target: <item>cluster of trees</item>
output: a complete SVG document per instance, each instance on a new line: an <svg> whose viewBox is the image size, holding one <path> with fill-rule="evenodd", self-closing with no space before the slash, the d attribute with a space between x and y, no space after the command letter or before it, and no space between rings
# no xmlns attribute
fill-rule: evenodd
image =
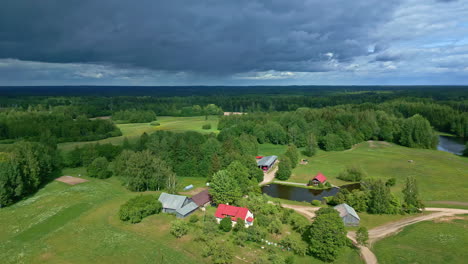
<svg viewBox="0 0 468 264"><path fill-rule="evenodd" d="M46 145L41 143L33 142L19 142L12 145L9 152L0 153L0 207L7 206L34 192L43 184L50 179L51 174L56 168L58 157L56 150L53 146Z"/></svg>
<svg viewBox="0 0 468 264"><path fill-rule="evenodd" d="M294 112L287 112L257 113L239 116L226 116L221 118L218 128L222 130L218 136L223 137L235 136L244 133L255 136L259 143L288 144L293 144L298 147L305 147L305 154L312 155L316 152L317 146L328 151L349 149L354 144L367 140L384 140L410 147L433 148L437 145L437 138L428 121L419 114L406 119L386 112L382 110L364 109L358 106L344 105L340 106L317 109L311 109L301 108Z"/></svg>
<svg viewBox="0 0 468 264"><path fill-rule="evenodd" d="M43 138L55 137L58 142L77 141L87 141L103 139L109 137L120 136L121 132L111 121L98 119L92 120L83 115L75 117L62 111L21 111L11 110L11 111L0 113L0 140L9 139L25 139L31 141L39 141Z"/></svg>
<svg viewBox="0 0 468 264"><path fill-rule="evenodd" d="M119 122L120 123L145 123L149 122L154 121L158 118L157 117L154 111L148 110L142 110L130 109L128 110L124 110L118 111L112 114L112 119Z"/></svg>
<svg viewBox="0 0 468 264"><path fill-rule="evenodd" d="M143 135L140 141L143 148L148 150L166 162L177 175L185 177L206 177L209 181L215 172L227 167L234 161L238 161L248 168L249 171L255 171L259 174L254 156L258 153L258 144L256 140L253 136L245 134L234 137L221 138L217 138L214 134L206 135L194 132L175 133L167 131L158 131L148 136Z"/></svg>
<svg viewBox="0 0 468 264"><path fill-rule="evenodd" d="M75 167L88 166L96 159L100 157L104 158L108 161L112 161L122 152L123 148L122 146L110 144L111 143L102 144L96 143L94 144L86 144L80 147L76 147L72 150L66 153L64 156L63 162L65 166L74 168Z"/></svg>
<svg viewBox="0 0 468 264"><path fill-rule="evenodd" d="M151 195L139 195L127 201L125 204L121 205L119 212L119 216L120 220L124 221L128 221L131 223L138 223L142 221L142 219L150 215L157 214L161 212L162 208L162 204L158 201L158 197Z"/></svg>
<svg viewBox="0 0 468 264"><path fill-rule="evenodd" d="M369 179L364 180L361 184L362 185L360 190L354 190L351 192L343 188L336 196L327 199L327 203L333 205L344 203L346 203L353 207L357 212L367 212L373 214L387 214L410 213L418 212L424 206L419 197L419 195L416 181L414 177L407 177L403 191L404 200L400 201L397 196L391 193L390 188L392 184L392 179L386 182L381 180Z"/></svg>
<svg viewBox="0 0 468 264"><path fill-rule="evenodd" d="M357 165L352 165L354 166L348 166L344 171L340 172L337 178L341 180L348 181L356 182L360 182L362 179L366 177L366 173L364 171L361 167Z"/></svg>

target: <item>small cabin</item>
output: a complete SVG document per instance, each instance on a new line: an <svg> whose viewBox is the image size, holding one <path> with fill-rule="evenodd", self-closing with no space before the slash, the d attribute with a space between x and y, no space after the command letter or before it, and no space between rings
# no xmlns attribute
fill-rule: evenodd
<svg viewBox="0 0 468 264"><path fill-rule="evenodd" d="M320 184L324 184L327 180L327 179L322 173L318 173L313 179L309 181L308 185L311 186L311 185L316 186Z"/></svg>

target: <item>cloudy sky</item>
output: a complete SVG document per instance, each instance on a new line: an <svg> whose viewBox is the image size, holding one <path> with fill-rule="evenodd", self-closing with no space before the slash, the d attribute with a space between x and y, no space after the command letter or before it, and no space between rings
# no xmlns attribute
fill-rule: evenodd
<svg viewBox="0 0 468 264"><path fill-rule="evenodd" d="M232 85L381 84L468 84L468 0L248 0L46 0L0 0L0 85Z"/></svg>

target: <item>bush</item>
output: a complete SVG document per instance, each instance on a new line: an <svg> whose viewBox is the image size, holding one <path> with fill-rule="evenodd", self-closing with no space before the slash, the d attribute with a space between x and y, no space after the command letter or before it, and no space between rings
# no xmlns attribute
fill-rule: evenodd
<svg viewBox="0 0 468 264"><path fill-rule="evenodd" d="M173 221L170 229L170 233L176 237L176 238L180 238L187 234L188 232L188 224L184 221L179 219L174 221Z"/></svg>
<svg viewBox="0 0 468 264"><path fill-rule="evenodd" d="M233 231L236 232L241 232L245 230L246 228L244 224L237 224L233 227ZM243 220L241 218L237 218L237 223L243 223Z"/></svg>
<svg viewBox="0 0 468 264"><path fill-rule="evenodd" d="M199 221L199 217L196 215L191 215L189 219L190 224L191 223L195 223Z"/></svg>
<svg viewBox="0 0 468 264"><path fill-rule="evenodd" d="M162 204L158 201L156 197L152 195L141 195L131 199L121 206L119 212L119 218L123 221L129 221L132 223L136 223L140 222L145 217L154 214L158 214L162 208Z"/></svg>
<svg viewBox="0 0 468 264"><path fill-rule="evenodd" d="M325 187L330 188L332 187L330 183L331 182L326 181L328 182L325 182Z"/></svg>
<svg viewBox="0 0 468 264"><path fill-rule="evenodd" d="M339 174L338 179L342 180L347 181L357 182L363 180L361 179L365 177L365 173L360 166L348 166L346 169Z"/></svg>
<svg viewBox="0 0 468 264"><path fill-rule="evenodd" d="M313 206L320 206L321 205L321 201L317 200L312 200L311 203Z"/></svg>
<svg viewBox="0 0 468 264"><path fill-rule="evenodd" d="M87 170L88 176L97 178L101 179L105 179L110 177L112 174L112 172L108 170L108 166L109 164L106 158L104 157L97 157L87 168Z"/></svg>
<svg viewBox="0 0 468 264"><path fill-rule="evenodd" d="M220 222L219 228L223 231L226 232L230 232L232 228L232 222L230 218L228 217L224 217L226 218L223 218ZM243 223L239 223L237 224L241 224Z"/></svg>
<svg viewBox="0 0 468 264"><path fill-rule="evenodd" d="M359 227L359 228L356 233L356 239L359 245L367 246L366 245L368 244L368 240L369 236L368 231L366 227Z"/></svg>
<svg viewBox="0 0 468 264"><path fill-rule="evenodd" d="M396 178L391 178L384 184L389 187L395 186L396 182Z"/></svg>
<svg viewBox="0 0 468 264"><path fill-rule="evenodd" d="M159 122L153 121L149 124L152 126L158 126L161 124Z"/></svg>
<svg viewBox="0 0 468 264"><path fill-rule="evenodd" d="M302 239L302 238L298 235L294 233L288 236L287 236L280 241L280 245L284 246L285 248L289 248L296 254L300 256L305 256L307 252L307 245Z"/></svg>
<svg viewBox="0 0 468 264"><path fill-rule="evenodd" d="M205 124L201 127L203 128L201 129L208 130L212 128L211 124Z"/></svg>

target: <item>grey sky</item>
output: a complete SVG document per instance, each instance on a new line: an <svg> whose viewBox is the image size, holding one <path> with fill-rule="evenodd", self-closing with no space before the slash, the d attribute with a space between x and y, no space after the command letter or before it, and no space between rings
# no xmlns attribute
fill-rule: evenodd
<svg viewBox="0 0 468 264"><path fill-rule="evenodd" d="M144 0L134 1L112 0L5 0L0 3L0 85L97 84L124 85L253 84L468 84L468 0L397 0L389 1L367 0L287 0L239 0L233 1L211 0L180 0L176 1Z"/></svg>

